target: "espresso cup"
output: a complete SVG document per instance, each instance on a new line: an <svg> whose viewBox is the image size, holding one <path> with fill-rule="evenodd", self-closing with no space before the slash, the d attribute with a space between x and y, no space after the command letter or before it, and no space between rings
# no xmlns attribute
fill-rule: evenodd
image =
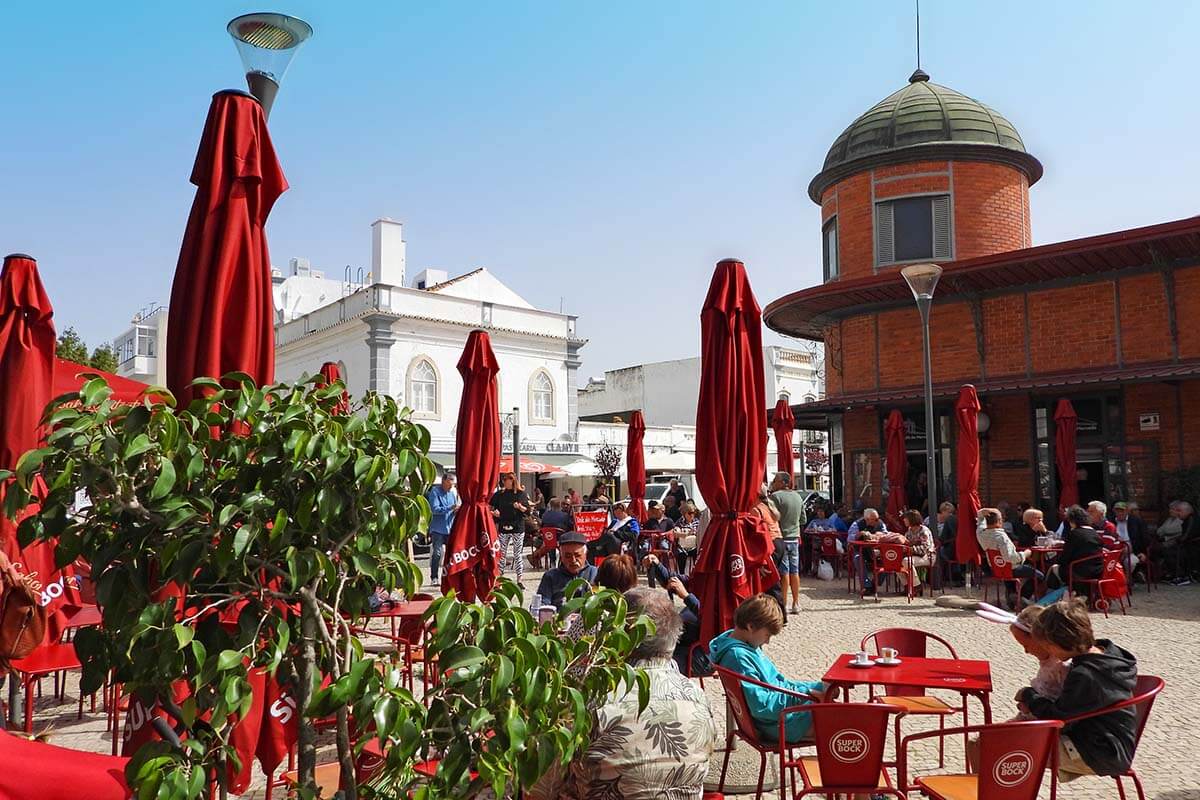
<svg viewBox="0 0 1200 800"><path fill-rule="evenodd" d="M881 651L882 657L886 660L895 660L897 657L897 650L894 648L882 648Z"/></svg>
<svg viewBox="0 0 1200 800"><path fill-rule="evenodd" d="M864 650L859 650L855 657L855 660L860 663L866 663L869 659L869 654Z"/></svg>

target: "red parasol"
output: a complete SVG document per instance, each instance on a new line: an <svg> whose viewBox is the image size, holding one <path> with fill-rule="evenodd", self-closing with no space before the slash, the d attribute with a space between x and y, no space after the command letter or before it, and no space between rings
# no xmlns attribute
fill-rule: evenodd
<svg viewBox="0 0 1200 800"><path fill-rule="evenodd" d="M131 796L123 773L129 759L71 749L31 740L0 730L0 763L6 765L0 771L0 797L4 800L19 798L37 798L41 800L123 800Z"/></svg>
<svg viewBox="0 0 1200 800"><path fill-rule="evenodd" d="M487 332L476 330L471 332L457 367L463 379L463 390L456 431L456 468L461 506L455 517L446 548L442 587L444 592L454 589L460 598L469 601L489 595L499 575L498 540L488 494L499 483L501 436L497 388L498 365Z"/></svg>
<svg viewBox="0 0 1200 800"><path fill-rule="evenodd" d="M645 432L644 416L640 410L633 410L627 430L627 451L626 449L628 487L631 500L629 508L630 515L637 519L641 525L648 519L645 506L646 478L644 463L643 441Z"/></svg>
<svg viewBox="0 0 1200 800"><path fill-rule="evenodd" d="M326 386L342 380L339 366L333 362L325 362L320 369L318 383L322 386ZM336 408L337 412L343 414L349 413L350 403L348 392L344 390L340 401Z"/></svg>
<svg viewBox="0 0 1200 800"><path fill-rule="evenodd" d="M16 254L5 257L0 277L0 410L0 469L13 470L22 454L38 447L42 438L40 421L46 404L51 400L56 342L52 308L39 276L36 261L28 256ZM0 546L23 573L33 578L49 617L48 634L55 639L61 630L62 613L66 606L79 605L78 593L72 570L60 571L55 564L53 544L35 541L22 550L18 545L16 526L0 512ZM34 512L36 507L30 506L21 514L22 518Z"/></svg>
<svg viewBox="0 0 1200 800"><path fill-rule="evenodd" d="M696 478L702 495L708 500L711 515L692 574L692 586L702 605L700 641L706 642L731 626L734 611L741 602L778 582L778 573L771 557L773 545L763 519L752 512L766 467L766 411L761 336L761 311L752 292L742 261L727 259L717 264L701 314L701 370L696 433Z"/></svg>
<svg viewBox="0 0 1200 800"><path fill-rule="evenodd" d="M188 384L199 376L218 377L233 371L248 373L262 386L274 378L274 313L268 249L263 227L275 201L288 188L268 134L263 108L248 93L225 91L214 94L190 180L197 186L173 282L167 332L167 383L182 407L196 396Z"/></svg>
<svg viewBox="0 0 1200 800"><path fill-rule="evenodd" d="M957 443L958 525L955 547L956 560L960 563L973 563L981 556L976 531L981 502L978 491L980 464L980 449L978 435L978 415L982 409L974 386L968 384L961 387L955 406L958 431ZM936 509L930 509L931 519L936 519Z"/></svg>
<svg viewBox="0 0 1200 800"><path fill-rule="evenodd" d="M560 468L543 463L522 458L519 465L521 474L544 474L557 472ZM513 460L511 456L504 456L499 459L498 466L498 474L512 472Z"/></svg>
<svg viewBox="0 0 1200 800"><path fill-rule="evenodd" d="M896 525L901 515L907 508L906 486L908 466L907 461L905 427L901 412L897 409L892 409L884 424L886 456L886 467L889 487L886 513L892 525Z"/></svg>
<svg viewBox="0 0 1200 800"><path fill-rule="evenodd" d="M777 463L778 471L792 476L794 469L794 459L792 445L792 437L794 429L794 416L785 397L780 397L775 407L771 422L771 426L774 431L777 451Z"/></svg>
<svg viewBox="0 0 1200 800"><path fill-rule="evenodd" d="M115 404L131 404L139 402L148 386L140 382L111 373L56 357L54 361L51 398L79 391L87 380L93 376L104 378L111 392L109 399Z"/></svg>
<svg viewBox="0 0 1200 800"><path fill-rule="evenodd" d="M1060 484L1059 506L1065 508L1079 503L1076 454L1077 416L1070 401L1066 398L1059 398L1054 415L1055 427L1055 458Z"/></svg>

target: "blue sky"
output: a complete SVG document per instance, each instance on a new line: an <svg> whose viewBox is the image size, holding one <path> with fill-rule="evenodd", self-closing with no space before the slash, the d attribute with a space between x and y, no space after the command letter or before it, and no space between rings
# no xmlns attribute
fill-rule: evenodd
<svg viewBox="0 0 1200 800"><path fill-rule="evenodd" d="M761 304L820 280L818 210L804 192L834 138L856 116L903 84L915 66L911 2L568 2L340 3L286 0L269 7L306 18L317 30L289 71L271 117L272 136L292 188L278 203L267 227L274 264L302 255L332 275L369 262L369 223L381 215L405 221L410 273L429 266L458 272L485 265L536 305L580 315L585 375L642 361L696 355L699 310L715 260L732 255L745 260ZM213 2L58 3L51 14L29 3L6 9L0 80L6 120L0 128L0 249L37 256L61 326L75 325L92 345L119 333L139 306L166 301L193 188L187 181L211 92L242 83L240 63L223 27L230 17L266 6ZM1012 2L1003 5L927 0L922 6L923 66L936 81L992 105L1014 123L1047 172L1032 192L1034 241L1043 243L1195 215L1200 109L1195 93L1200 3Z"/></svg>

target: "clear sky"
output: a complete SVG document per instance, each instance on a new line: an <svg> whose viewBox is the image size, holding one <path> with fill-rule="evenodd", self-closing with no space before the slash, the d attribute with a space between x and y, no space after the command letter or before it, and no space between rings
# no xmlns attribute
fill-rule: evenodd
<svg viewBox="0 0 1200 800"><path fill-rule="evenodd" d="M5 43L0 50L0 249L37 256L61 327L74 324L92 345L117 335L142 305L166 301L193 189L188 178L211 92L242 83L240 64L223 25L240 12L274 9L302 16L317 30L287 75L270 120L273 138L291 187L277 205L267 226L273 263L303 255L335 277L347 264L369 266L371 220L384 215L406 222L410 275L427 266L460 272L485 265L537 306L579 314L585 376L644 361L697 355L698 315L714 262L729 255L745 259L761 304L820 280L818 210L804 192L835 136L859 114L906 82L915 65L912 2L525 2L381 3L290 0L264 5L215 1L15 4L4 10ZM1197 214L1200 4L1192 2L960 2L924 0L922 65L934 80L991 105L1011 120L1047 171L1032 191L1034 241L1044 243Z"/></svg>

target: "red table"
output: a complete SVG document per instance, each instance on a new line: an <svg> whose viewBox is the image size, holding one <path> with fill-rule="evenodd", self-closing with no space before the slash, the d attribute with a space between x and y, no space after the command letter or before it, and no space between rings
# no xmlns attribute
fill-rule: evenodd
<svg viewBox="0 0 1200 800"><path fill-rule="evenodd" d="M86 605L67 614L65 628L69 629L73 628L90 627L100 625L102 621L102 615L100 609L95 605Z"/></svg>
<svg viewBox="0 0 1200 800"><path fill-rule="evenodd" d="M390 619L392 637L396 636L398 621L406 619L421 619L432 604L434 600L409 600L390 605L385 605L377 611L367 615L368 625L370 620L379 619Z"/></svg>
<svg viewBox="0 0 1200 800"><path fill-rule="evenodd" d="M1047 561L1053 558L1062 551L1064 545L1060 544L1048 546L1034 546L1029 548L1034 567L1044 575L1048 572L1048 568ZM1035 595L1040 596L1045 593L1045 582L1043 577L1043 581L1039 584L1035 584Z"/></svg>
<svg viewBox="0 0 1200 800"><path fill-rule="evenodd" d="M82 668L75 650L74 644L44 644L26 658L12 661L11 666L13 670L21 674L21 680L25 690L25 733L32 733L33 713L33 687L38 679L62 671ZM82 696L80 702L80 718L82 715Z"/></svg>
<svg viewBox="0 0 1200 800"><path fill-rule="evenodd" d="M992 687L989 662L981 660L909 657L902 658L902 664L891 666L853 667L848 664L856 655L846 654L839 657L821 679L835 690L843 689L848 699L850 689L857 685L885 685L918 687L923 689L953 691L979 698L984 710L986 724L991 724L990 694ZM830 696L836 696L836 690Z"/></svg>

